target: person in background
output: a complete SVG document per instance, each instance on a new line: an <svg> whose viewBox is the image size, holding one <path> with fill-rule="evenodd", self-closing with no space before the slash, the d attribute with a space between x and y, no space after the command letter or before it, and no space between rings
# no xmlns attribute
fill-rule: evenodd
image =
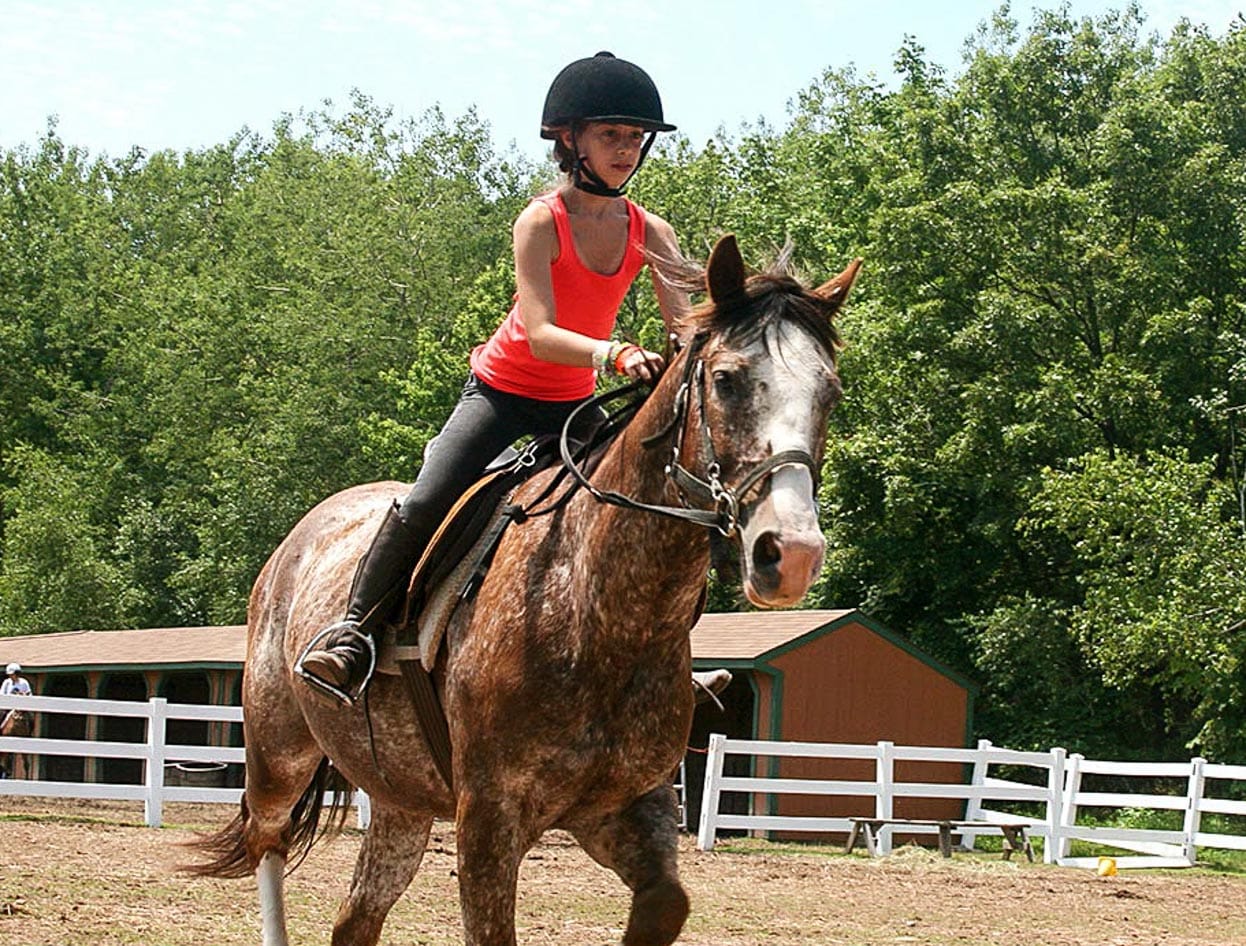
<svg viewBox="0 0 1246 946"><path fill-rule="evenodd" d="M637 65L605 52L570 63L556 76L546 96L540 136L554 142L554 156L566 178L552 191L535 198L519 215L512 229L517 290L512 308L493 335L471 353L469 376L454 411L426 450L423 465L405 501L392 504L356 571L344 619L320 631L297 662L297 673L314 687L350 705L363 695L375 663L374 629L384 619L392 593L408 578L426 545L460 493L506 448L522 437L558 433L573 410L593 395L599 375L610 373L631 379L656 380L664 367L662 355L613 338L619 304L649 258L681 259L677 239L669 223L624 197L625 186L640 167L657 134L676 128L665 122L659 92L648 74ZM691 311L688 295L654 273L653 284L668 331ZM727 670L693 675L699 694L717 693L732 679Z"/></svg>
<svg viewBox="0 0 1246 946"><path fill-rule="evenodd" d="M29 696L32 691L29 683L23 675L20 663L12 662L6 666L5 679L0 685L0 696L9 695ZM8 709L0 720L0 735L29 735L30 714L18 709ZM5 754L0 757L3 762L0 766L0 778L8 778L10 755ZM15 754L11 758L19 758Z"/></svg>
<svg viewBox="0 0 1246 946"><path fill-rule="evenodd" d="M22 668L19 663L11 662L6 667L6 678L0 685L0 695L31 695L32 691L28 681L22 675Z"/></svg>

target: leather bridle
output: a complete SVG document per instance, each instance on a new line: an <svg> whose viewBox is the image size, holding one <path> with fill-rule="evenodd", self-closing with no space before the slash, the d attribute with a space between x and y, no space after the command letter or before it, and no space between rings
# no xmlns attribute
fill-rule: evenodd
<svg viewBox="0 0 1246 946"><path fill-rule="evenodd" d="M739 541L739 511L742 498L780 467L792 465L805 466L810 472L816 487L819 477L816 461L807 451L796 449L780 451L759 462L734 486L726 486L721 479L721 468L714 449L705 409L705 363L700 353L710 335L707 331L697 332L682 353L684 359L681 383L676 393L672 420L666 427L644 441L644 446L652 446L669 436L673 436L671 460L665 467L665 475L674 484L684 506L672 506L646 503L613 491L600 489L590 482L573 456L568 433L580 411L596 407L639 391L644 383L636 382L592 398L577 407L565 421L560 440L560 450L564 466L578 483L600 502L677 519L717 530L722 536ZM706 459L705 476L701 477L686 468L680 459L691 400L695 395L700 419L700 452Z"/></svg>

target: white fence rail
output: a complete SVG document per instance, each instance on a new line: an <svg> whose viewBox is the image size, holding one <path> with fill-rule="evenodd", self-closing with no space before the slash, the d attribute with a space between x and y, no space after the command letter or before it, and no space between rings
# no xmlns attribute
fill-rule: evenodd
<svg viewBox="0 0 1246 946"><path fill-rule="evenodd" d="M790 795L846 797L872 801L872 810L858 813L883 820L894 818L897 798L940 798L964 801L964 820L996 824L1025 824L1029 835L1044 838L1044 861L1078 867L1097 866L1098 858L1070 856L1071 843L1077 840L1138 854L1116 859L1119 868L1192 866L1199 847L1246 850L1246 836L1201 831L1203 814L1246 816L1246 802L1207 793L1209 785L1246 787L1246 766L1213 765L1200 758L1180 763L1137 763L1094 761L1056 747L1046 753L1003 750L984 740L972 749L899 746L886 741L871 745L735 740L715 733L710 738L698 834L698 848L710 851L720 829L847 834L851 827L850 818L721 813L719 809L723 792L747 793L755 810L759 800ZM761 758L812 758L834 760L873 760L875 773L873 780L834 780L801 778L732 777L724 775L724 761L729 754ZM1087 809L1142 809L1183 812L1181 829L1109 828L1077 823ZM897 780L897 762L959 763L972 772L967 782L922 782ZM1151 791L1105 793L1084 791L1081 778L1087 774L1111 776L1131 783L1150 782ZM894 831L910 834L933 833L937 828L919 825L886 825L879 830L878 852L889 853ZM1033 773L1027 781L1004 779L992 773L1002 766ZM1184 782L1187 791L1179 795L1160 792L1155 781ZM1021 804L1035 813L1028 817L998 807L1002 803ZM966 827L961 842L971 848L978 832Z"/></svg>
<svg viewBox="0 0 1246 946"><path fill-rule="evenodd" d="M837 796L871 800L874 817L892 819L898 798L958 799L965 803L965 820L996 824L1026 823L1028 834L1044 838L1044 860L1068 866L1094 866L1098 859L1070 855L1072 841L1082 841L1135 853L1117 860L1119 868L1194 865L1198 847L1246 850L1246 836L1202 830L1203 815L1246 817L1246 802L1224 796L1246 793L1246 766L1212 764L1197 758L1183 763L1131 763L1088 760L1057 748L1045 753L1001 749L984 740L975 748L912 747L883 742L873 745L733 740L717 734L710 738L698 834L698 847L710 850L720 829L846 834L850 827L848 818L723 813L718 810L723 792L745 792L752 800L787 795ZM128 784L0 778L0 795L130 800L143 801L146 824L160 826L165 802L238 803L241 788L170 784L169 772L197 766L216 767L245 762L243 748L168 743L168 723L181 720L234 725L243 719L240 707L172 704L159 697L143 702L11 695L0 697L0 718L11 708L36 713L143 719L143 742L0 736L0 754L141 760L142 779ZM805 758L873 761L874 777L868 781L724 776L723 763L728 754L760 758ZM1109 828L1077 823L1087 809L1135 809L1183 812L1181 829ZM929 782L902 781L895 776L897 763L953 763L973 772L967 781ZM1136 782L1185 783L1183 795L1152 791L1103 793L1083 790L1084 775L1112 776ZM994 774L1002 766L1033 772L1028 782L1005 779ZM360 826L366 826L370 812L366 794L354 793ZM896 826L886 825L879 832L878 849L889 853ZM1034 814L1025 817L997 806L1024 803ZM935 828L908 824L899 828L905 835L933 832ZM978 832L965 828L961 841L971 848Z"/></svg>
<svg viewBox="0 0 1246 946"><path fill-rule="evenodd" d="M143 742L0 736L0 754L31 756L64 756L100 759L136 759L143 762L141 782L121 783L37 780L28 778L0 778L0 796L54 797L143 801L145 824L155 827L161 826L165 802L239 803L241 788L172 784L166 776L173 771L195 770L198 766L217 768L246 761L243 747L171 744L166 738L169 721L186 720L225 724L242 723L242 711L240 707L169 703L161 697L144 702L12 695L0 697L0 719L11 708L39 714L54 714L140 719L146 723ZM367 824L369 810L366 795L357 791L352 799L362 826Z"/></svg>

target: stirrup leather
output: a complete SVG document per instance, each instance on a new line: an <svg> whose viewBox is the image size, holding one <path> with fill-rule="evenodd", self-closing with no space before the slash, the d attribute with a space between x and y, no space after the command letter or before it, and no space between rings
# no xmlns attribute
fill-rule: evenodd
<svg viewBox="0 0 1246 946"><path fill-rule="evenodd" d="M335 698L348 706L353 706L367 688L375 672L377 664L377 650L372 635L362 631L356 622L342 621L326 627L311 639L300 654L294 666L295 673L309 683L312 687ZM338 634L345 630L352 634L356 641L366 645L368 664L365 672L357 684L347 689L343 689L304 668L304 659L314 651L320 649L330 635Z"/></svg>

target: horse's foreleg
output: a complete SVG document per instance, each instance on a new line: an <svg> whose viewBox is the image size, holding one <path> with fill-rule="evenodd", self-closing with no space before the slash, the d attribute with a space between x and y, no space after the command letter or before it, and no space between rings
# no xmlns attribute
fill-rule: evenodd
<svg viewBox="0 0 1246 946"><path fill-rule="evenodd" d="M525 829L516 812L507 812L495 804L465 804L461 795L457 816L457 838L460 899L467 946L512 946L516 943L515 928L516 893L520 863L538 836Z"/></svg>
<svg viewBox="0 0 1246 946"><path fill-rule="evenodd" d="M624 946L668 946L679 935L689 911L688 897L679 881L677 863L678 833L677 800L672 787L662 786L642 796L621 812L593 825L574 829L573 833L588 854L600 863L616 872L633 893L628 926L623 940Z"/></svg>
<svg viewBox="0 0 1246 946"><path fill-rule="evenodd" d="M379 939L384 921L391 908L409 885L421 862L433 820L432 814L419 814L374 806L370 825L362 843L349 893L340 907L332 938L333 946L373 946Z"/></svg>

